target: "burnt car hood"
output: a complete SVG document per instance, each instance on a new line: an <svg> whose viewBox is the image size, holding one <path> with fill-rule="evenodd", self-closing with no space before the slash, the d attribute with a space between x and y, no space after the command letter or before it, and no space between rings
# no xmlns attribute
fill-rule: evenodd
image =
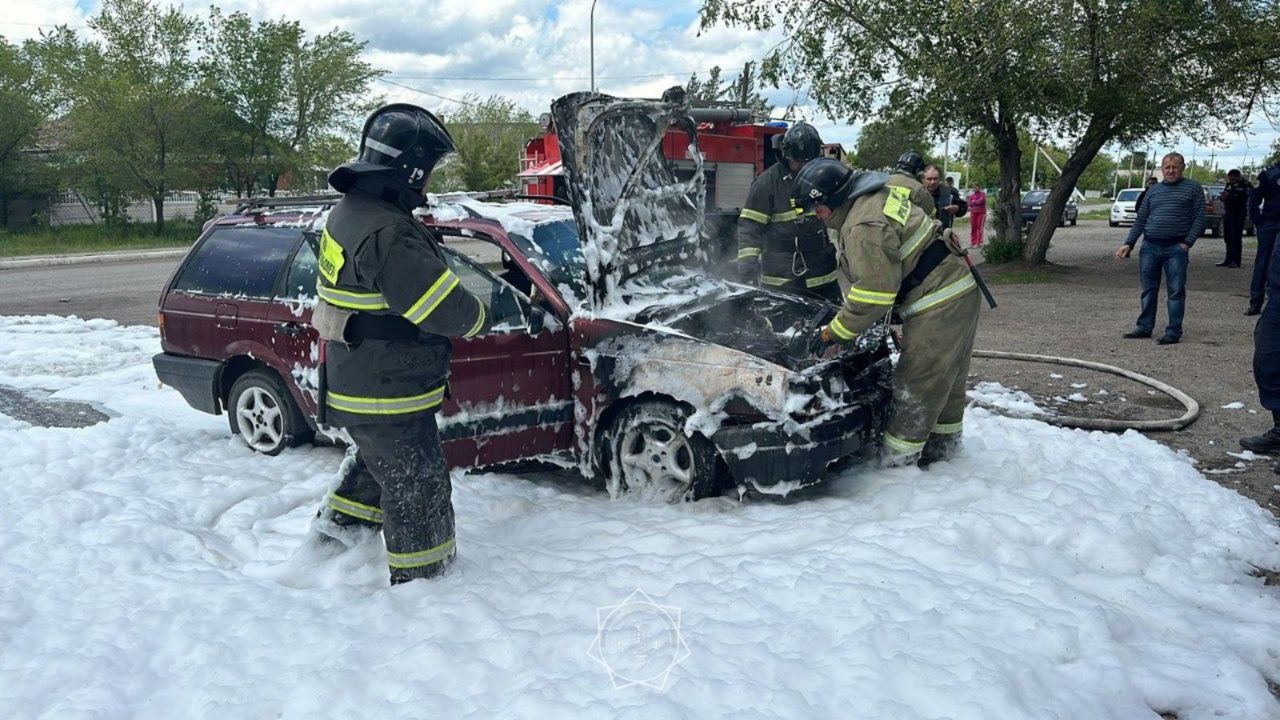
<svg viewBox="0 0 1280 720"><path fill-rule="evenodd" d="M598 309L610 303L610 295L625 282L658 269L689 265L701 258L700 239L702 230L705 187L701 153L697 150L696 127L685 106L664 102L622 99L595 93L576 93L557 98L552 107L568 192L582 244L592 302ZM664 157L663 147L667 132L675 126L689 136L689 159L693 170L679 170Z"/></svg>
<svg viewBox="0 0 1280 720"><path fill-rule="evenodd" d="M670 274L664 277L640 277L615 292L615 301L606 316L650 326L669 329L696 340L719 345L754 356L792 371L801 371L823 362L822 353L825 348L818 338L818 331L835 313L835 308L825 303L792 294L752 287L692 272ZM845 352L858 352L852 343Z"/></svg>

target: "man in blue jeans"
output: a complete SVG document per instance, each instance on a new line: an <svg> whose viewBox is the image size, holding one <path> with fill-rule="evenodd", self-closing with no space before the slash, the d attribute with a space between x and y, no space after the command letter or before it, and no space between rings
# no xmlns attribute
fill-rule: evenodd
<svg viewBox="0 0 1280 720"><path fill-rule="evenodd" d="M1270 265L1277 236L1280 232L1280 163L1275 163L1259 174L1257 187L1253 189L1248 202L1248 212L1255 226L1258 246L1250 290L1250 300L1245 315L1251 316L1258 315L1269 292L1267 288Z"/></svg>
<svg viewBox="0 0 1280 720"><path fill-rule="evenodd" d="M1163 346L1180 342L1185 308L1185 290L1189 251L1205 228L1205 198L1202 185L1184 176L1185 160L1179 153L1171 153L1163 157L1161 167L1164 181L1151 187L1126 240L1113 254L1121 260L1129 257L1139 237L1145 237L1140 253L1141 309L1134 331L1124 334L1125 338L1151 338L1154 328L1162 273L1166 279L1168 298L1168 323L1164 332L1157 342Z"/></svg>

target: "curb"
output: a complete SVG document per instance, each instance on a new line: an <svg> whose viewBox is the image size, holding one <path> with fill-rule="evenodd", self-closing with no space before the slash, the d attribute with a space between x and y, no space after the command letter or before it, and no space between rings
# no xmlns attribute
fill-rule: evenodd
<svg viewBox="0 0 1280 720"><path fill-rule="evenodd" d="M50 266L122 262L149 260L178 259L182 257L188 252L189 248L171 250L129 251L105 253L68 255L35 256L4 260L0 260L0 270Z"/></svg>

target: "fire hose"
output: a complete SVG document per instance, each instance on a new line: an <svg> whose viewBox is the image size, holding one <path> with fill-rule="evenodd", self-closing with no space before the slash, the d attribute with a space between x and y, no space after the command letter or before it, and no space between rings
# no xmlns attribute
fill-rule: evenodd
<svg viewBox="0 0 1280 720"><path fill-rule="evenodd" d="M1177 418L1162 420L1122 420L1102 418L1086 418L1067 416L1027 416L1058 426L1091 430L1120 431L1130 429L1148 431L1172 431L1187 427L1197 419L1201 409L1198 402L1180 390L1165 383L1145 375L1122 368L1095 362L1063 357L984 350L974 350L972 357L1042 363L1089 369L1122 377L1132 380L1161 392L1182 404L1185 412ZM1009 414L1006 410L978 401L977 405L998 414Z"/></svg>

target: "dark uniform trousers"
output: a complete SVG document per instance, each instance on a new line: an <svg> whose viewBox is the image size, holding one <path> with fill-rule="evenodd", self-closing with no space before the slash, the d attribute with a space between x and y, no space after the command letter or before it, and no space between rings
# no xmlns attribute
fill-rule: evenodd
<svg viewBox="0 0 1280 720"><path fill-rule="evenodd" d="M1253 360L1253 370L1256 383L1258 387L1260 403L1265 409L1274 413L1280 412L1280 300L1276 297L1280 289L1280 263L1272 262L1269 269L1269 291L1263 311L1255 327L1254 335L1255 349ZM1269 227L1270 232L1275 233L1275 228ZM1263 231L1259 227L1259 235Z"/></svg>
<svg viewBox="0 0 1280 720"><path fill-rule="evenodd" d="M346 429L359 448L354 462L348 466L339 486L330 496L330 508L349 517L374 526L381 524L393 582L434 576L444 569L455 554L455 522L451 499L451 483L440 445L435 415L422 413L411 420L396 423L353 425Z"/></svg>

